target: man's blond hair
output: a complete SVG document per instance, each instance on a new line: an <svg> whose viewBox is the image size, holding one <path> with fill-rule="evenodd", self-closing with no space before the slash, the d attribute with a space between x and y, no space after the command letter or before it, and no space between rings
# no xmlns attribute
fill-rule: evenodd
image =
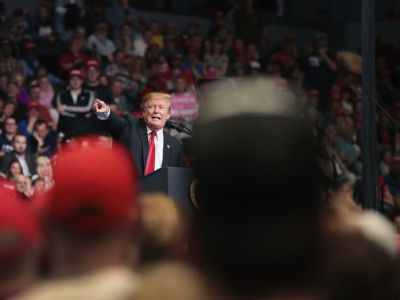
<svg viewBox="0 0 400 300"><path fill-rule="evenodd" d="M158 99L164 99L168 101L168 107L170 108L171 101L171 97L169 94L160 92L151 92L147 94L143 97L141 104L141 109L144 110L146 102L150 100L151 99L157 98Z"/></svg>

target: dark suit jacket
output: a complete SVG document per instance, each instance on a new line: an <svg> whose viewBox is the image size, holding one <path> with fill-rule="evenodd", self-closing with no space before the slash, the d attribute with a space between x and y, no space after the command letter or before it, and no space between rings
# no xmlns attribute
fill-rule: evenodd
<svg viewBox="0 0 400 300"><path fill-rule="evenodd" d="M2 172L5 173L11 161L16 160L18 160L16 156L15 151L13 151L4 155L0 160L0 167ZM25 152L25 159L27 163L29 171L30 171L31 175L37 174L36 169L37 166L36 161L36 157L33 153Z"/></svg>
<svg viewBox="0 0 400 300"><path fill-rule="evenodd" d="M135 161L139 175L143 177L149 149L146 125L142 119L129 115L125 115L119 118L111 111L109 119L105 121L108 128L113 138L119 141L127 147ZM162 167L184 167L185 165L182 145L164 131L164 142Z"/></svg>

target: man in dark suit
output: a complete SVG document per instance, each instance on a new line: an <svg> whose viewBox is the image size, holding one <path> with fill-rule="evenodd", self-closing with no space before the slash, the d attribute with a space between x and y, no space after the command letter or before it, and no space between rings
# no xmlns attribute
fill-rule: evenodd
<svg viewBox="0 0 400 300"><path fill-rule="evenodd" d="M98 99L95 102L93 109L98 118L104 121L113 138L126 145L130 151L136 163L138 170L140 176L146 175L159 168L164 167L184 167L183 150L182 145L163 130L166 122L169 118L170 110L170 95L163 93L149 93L143 98L142 105L143 119L138 118L130 115L126 115L120 118L116 116L104 102Z"/></svg>
<svg viewBox="0 0 400 300"><path fill-rule="evenodd" d="M30 177L36 174L36 157L33 153L26 152L27 146L27 138L23 133L18 133L14 136L12 144L14 151L8 153L0 159L1 172L5 173L11 161L18 160L22 168L23 175L29 176Z"/></svg>

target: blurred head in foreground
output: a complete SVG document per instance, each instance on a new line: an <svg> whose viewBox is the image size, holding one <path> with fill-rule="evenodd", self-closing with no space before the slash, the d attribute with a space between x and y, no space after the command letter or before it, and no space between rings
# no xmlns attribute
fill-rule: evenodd
<svg viewBox="0 0 400 300"><path fill-rule="evenodd" d="M41 237L38 223L30 207L25 204L22 199L16 198L0 186L0 281L0 299L3 299L25 288L32 282L35 277Z"/></svg>
<svg viewBox="0 0 400 300"><path fill-rule="evenodd" d="M125 150L117 144L112 148L99 145L96 139L89 138L76 141L61 148L53 170L54 186L40 199L36 202L41 219L45 227L49 245L50 263L51 272L58 275L70 275L128 263L128 259L132 233L136 228L138 213L136 173L134 164Z"/></svg>
<svg viewBox="0 0 400 300"><path fill-rule="evenodd" d="M172 260L182 257L185 251L185 224L182 213L172 199L160 193L145 193L140 198L140 205L141 209L139 242L140 252L140 267L146 267L158 262Z"/></svg>
<svg viewBox="0 0 400 300"><path fill-rule="evenodd" d="M200 122L194 137L195 141L197 162L196 169L198 180L198 212L196 216L196 225L199 232L200 244L207 260L233 291L248 294L271 294L281 290L307 287L312 280L316 266L318 242L318 212L324 177L319 167L311 134L303 122L291 116L277 112L285 109L267 109L280 106L278 102L285 103L285 90L280 91L278 87L271 87L274 94L260 92L272 83L260 81L253 86L253 92L239 90L237 100L230 99L225 104L230 111L218 118L217 113ZM234 105L247 109L234 111ZM224 107L221 102L216 109Z"/></svg>

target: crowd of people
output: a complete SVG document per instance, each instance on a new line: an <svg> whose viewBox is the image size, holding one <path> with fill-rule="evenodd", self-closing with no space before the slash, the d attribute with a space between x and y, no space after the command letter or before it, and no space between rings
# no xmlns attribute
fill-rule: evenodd
<svg viewBox="0 0 400 300"><path fill-rule="evenodd" d="M190 21L181 32L173 21L143 20L128 0L108 1L41 1L35 12L20 8L8 13L4 2L0 2L0 218L0 299L19 294L22 299L253 299L398 299L400 294L395 282L399 279L396 234L383 218L361 212L362 196L360 188L363 173L361 143L362 110L359 54L331 49L327 33L317 32L308 45L299 45L294 34L289 31L279 45L271 47L268 27L255 11L251 0L237 1L228 12L214 12L210 29ZM377 122L379 161L379 200L400 233L400 224L400 55L385 33L379 33L376 40ZM193 165L198 177L195 213L188 214L163 195L139 195L136 179L164 165L163 159L176 166ZM188 135L171 129L167 135L163 133L167 117L189 130L205 115L207 102L220 108L227 104L233 112L233 98L218 106L218 96L210 101L203 89L209 83L219 83L226 89L217 95L226 95L236 91L241 104L261 115L239 114L200 124L193 143ZM296 118L266 115L261 107L271 101L264 76L287 98L295 109ZM130 145L147 129L151 137L130 148L131 156L111 138L117 135L122 143ZM167 156L162 151L182 148L186 155ZM241 80L252 82L250 93L240 91ZM354 296L361 290L365 291L360 298ZM118 133L109 132L110 123ZM228 30L233 22L235 31ZM154 156L149 169L149 157Z"/></svg>

